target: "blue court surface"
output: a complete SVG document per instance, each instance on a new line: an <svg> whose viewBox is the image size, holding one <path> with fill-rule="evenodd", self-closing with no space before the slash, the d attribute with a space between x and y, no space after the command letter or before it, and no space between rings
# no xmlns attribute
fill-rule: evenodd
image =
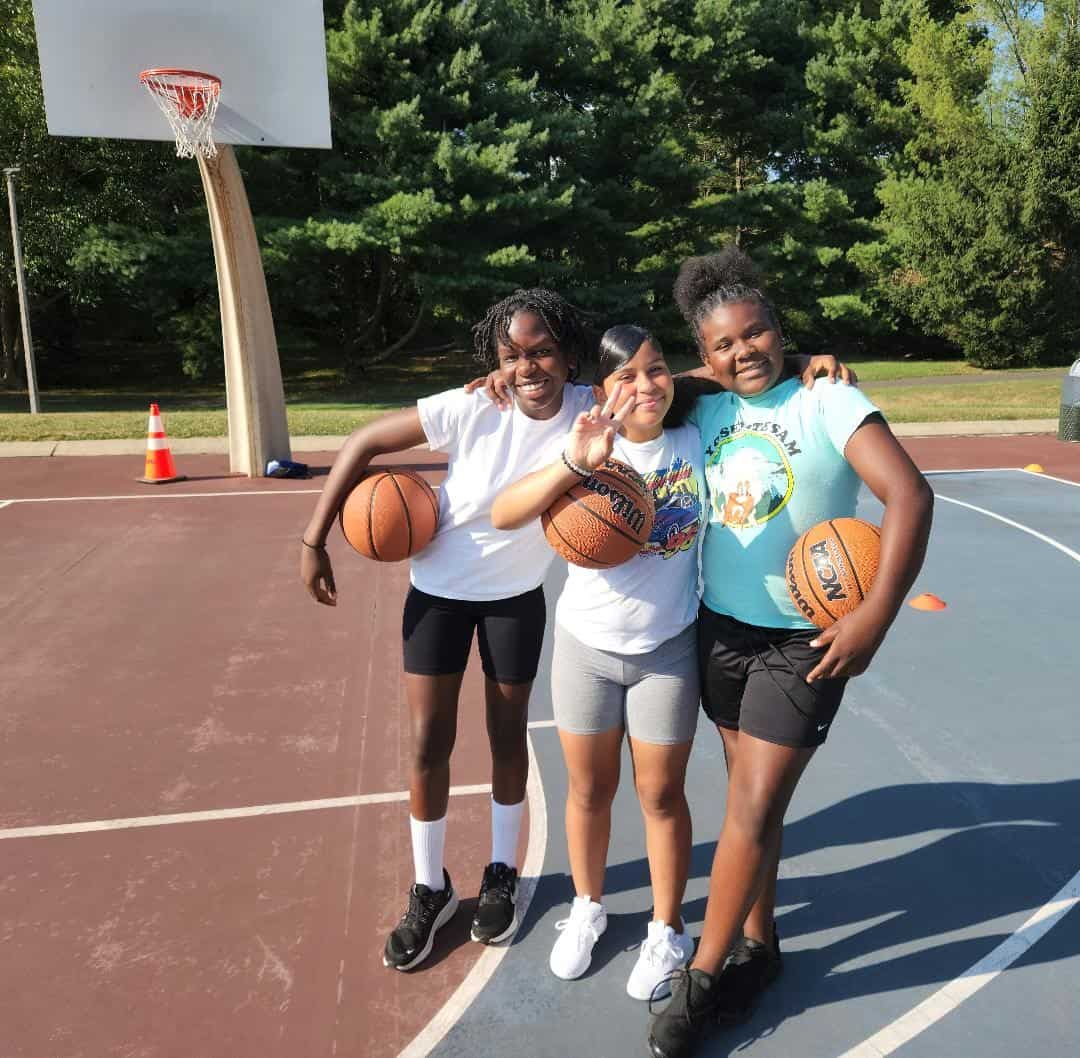
<svg viewBox="0 0 1080 1058"><path fill-rule="evenodd" d="M930 476L938 499L928 560L912 594L931 591L949 604L941 613L904 608L870 671L851 683L829 740L812 762L789 811L777 903L785 969L748 1024L712 1035L701 1055L753 1054L755 1058L902 1058L1062 1056L1080 1053L1080 1016L1074 1004L1080 973L1080 788L1080 651L1080 486L1021 471L947 472ZM642 828L626 760L614 821L607 890L609 923L585 978L567 984L549 974L547 956L572 895L562 822L565 775L543 672L534 691L531 734L547 816L543 865L525 924L503 959L480 969L472 1002L445 1012L431 1055L448 1058L493 1054L602 1058L646 1055L647 1009L623 991L649 916L650 900ZM692 756L687 790L695 827L695 848L684 912L692 937L700 933L712 854L724 810L724 765L719 735L703 720ZM880 507L868 496L858 513L880 522ZM562 569L547 584L549 603L558 595Z"/></svg>

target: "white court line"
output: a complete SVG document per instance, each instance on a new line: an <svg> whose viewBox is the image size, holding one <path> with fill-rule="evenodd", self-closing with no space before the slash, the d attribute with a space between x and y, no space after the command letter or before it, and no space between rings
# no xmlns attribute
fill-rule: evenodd
<svg viewBox="0 0 1080 1058"><path fill-rule="evenodd" d="M999 467L995 468L963 468L928 470L922 471L924 476L939 475L962 474L973 474L1015 472L1020 470L1020 468L1014 467Z"/></svg>
<svg viewBox="0 0 1080 1058"><path fill-rule="evenodd" d="M287 490L262 490L182 493L156 492L94 496L35 497L0 500L0 506L11 504L21 504L94 501L180 499L257 496L290 496L320 494L322 489L291 489Z"/></svg>
<svg viewBox="0 0 1080 1058"><path fill-rule="evenodd" d="M162 826L179 824L276 815L334 808L401 802L409 800L409 791L397 791L312 800L178 813L4 829L0 830L0 840L64 835ZM472 795L491 792L490 784L450 787L450 796Z"/></svg>
<svg viewBox="0 0 1080 1058"><path fill-rule="evenodd" d="M1080 902L1080 872L1077 872L1050 901L1034 911L1021 927L999 944L987 955L919 1004L844 1054L839 1058L885 1058L952 1012L993 980L1026 952ZM1057 541L1029 527L988 510L938 493L936 498L977 512L1030 535L1080 562L1080 554Z"/></svg>
<svg viewBox="0 0 1080 1058"><path fill-rule="evenodd" d="M0 500L0 509L1 509L11 504L16 501L10 500Z"/></svg>
<svg viewBox="0 0 1080 1058"><path fill-rule="evenodd" d="M1021 472L1033 477L1049 480L1074 487L1080 487L1080 482L1078 482L1058 477L1041 472L1029 471L1022 469Z"/></svg>
<svg viewBox="0 0 1080 1058"><path fill-rule="evenodd" d="M840 1058L885 1058L948 1014L988 984L1025 953L1080 902L1080 871L1051 900L1029 917L1025 923L986 956L911 1010L860 1044L844 1053Z"/></svg>
<svg viewBox="0 0 1080 1058"><path fill-rule="evenodd" d="M1030 535L1067 555L1076 561L1080 563L1080 554L1063 544L1036 530L984 508L937 493L936 498L977 512Z"/></svg>
<svg viewBox="0 0 1080 1058"><path fill-rule="evenodd" d="M541 720L529 722L527 726L530 729L539 729L552 728L556 727L556 722L552 719L550 720Z"/></svg>
<svg viewBox="0 0 1080 1058"><path fill-rule="evenodd" d="M530 736L527 741L529 760L529 776L526 790L529 814L529 832L526 852L517 893L515 934L499 945L487 946L462 982L428 1024L400 1053L398 1058L425 1058L459 1020L493 975L506 954L526 915L542 871L547 842L547 820L546 805L541 775L533 744Z"/></svg>
<svg viewBox="0 0 1080 1058"><path fill-rule="evenodd" d="M940 476L962 474L1000 473L1011 472L1024 474L1030 477L1052 481L1074 487L1080 488L1080 482L1062 478L1042 472L1030 471L1025 468L1011 467L1003 467L999 468L977 468L928 470L922 471L924 476Z"/></svg>

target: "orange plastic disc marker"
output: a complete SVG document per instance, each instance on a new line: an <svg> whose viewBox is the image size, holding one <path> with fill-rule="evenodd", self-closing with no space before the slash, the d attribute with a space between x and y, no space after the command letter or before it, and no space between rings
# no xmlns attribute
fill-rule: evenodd
<svg viewBox="0 0 1080 1058"><path fill-rule="evenodd" d="M940 611L947 608L947 604L936 595L929 593L925 593L917 596L910 600L909 605L915 609L925 611Z"/></svg>
<svg viewBox="0 0 1080 1058"><path fill-rule="evenodd" d="M1023 469L1028 472L1040 474L1045 472L1042 465L1037 463L1032 463L1025 466Z"/></svg>

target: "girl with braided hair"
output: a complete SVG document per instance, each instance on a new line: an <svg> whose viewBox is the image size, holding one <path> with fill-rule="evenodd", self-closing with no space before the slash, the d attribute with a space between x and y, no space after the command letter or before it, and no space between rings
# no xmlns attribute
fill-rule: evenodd
<svg viewBox="0 0 1080 1058"><path fill-rule="evenodd" d="M315 601L335 606L336 588L325 541L338 510L374 456L403 451L423 443L448 455L448 473L440 491L439 527L430 545L413 558L403 620L405 686L413 733L410 779L410 822L415 876L404 915L385 941L384 965L410 971L430 955L436 931L452 917L459 903L443 860L450 778L449 763L455 740L460 687L475 631L485 677L486 720L492 756L492 851L484 871L470 936L479 943L497 943L514 931L517 876L515 865L528 768L526 741L527 706L540 655L546 616L542 582L554 556L537 521L508 533L491 528L491 503L504 486L559 456L574 418L592 404L591 390L570 385L587 353L584 323L575 309L551 290L518 290L493 306L474 330L476 358L499 377L513 398L513 411L502 413L484 392L449 391L418 400L415 407L391 413L355 431L339 452L301 542L301 577Z"/></svg>
<svg viewBox="0 0 1080 1058"><path fill-rule="evenodd" d="M698 617L698 650L703 708L722 736L728 775L726 811L714 859L702 936L690 967L673 975L671 1004L650 1024L649 1045L655 1058L687 1058L710 1025L740 1020L781 970L781 958L774 911L783 819L799 779L836 717L847 679L866 671L922 564L931 522L932 492L875 407L859 390L846 386L804 387L784 373L782 338L777 315L748 256L733 245L721 252L684 261L675 286L675 298L693 333L704 365L726 392L699 398L688 418L700 431L708 517L702 550L703 597ZM818 631L790 601L783 576L787 553L804 530L825 519L853 515L861 482L885 505L878 575L861 606L824 631Z"/></svg>

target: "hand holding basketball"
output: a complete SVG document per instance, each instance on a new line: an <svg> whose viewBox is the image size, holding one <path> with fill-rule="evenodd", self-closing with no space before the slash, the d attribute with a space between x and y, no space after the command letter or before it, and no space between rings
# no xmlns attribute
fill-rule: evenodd
<svg viewBox="0 0 1080 1058"><path fill-rule="evenodd" d="M806 678L808 684L820 679L858 676L868 668L888 629L890 621L875 609L872 602L868 600L816 636L811 645L817 647L827 647L826 653Z"/></svg>
<svg viewBox="0 0 1080 1058"><path fill-rule="evenodd" d="M566 453L570 460L590 471L600 468L612 454L615 437L619 428L634 406L636 400L632 394L620 406L619 401L622 391L622 384L618 383L612 390L611 394L602 406L596 405L587 413L580 414L575 421L568 436Z"/></svg>

